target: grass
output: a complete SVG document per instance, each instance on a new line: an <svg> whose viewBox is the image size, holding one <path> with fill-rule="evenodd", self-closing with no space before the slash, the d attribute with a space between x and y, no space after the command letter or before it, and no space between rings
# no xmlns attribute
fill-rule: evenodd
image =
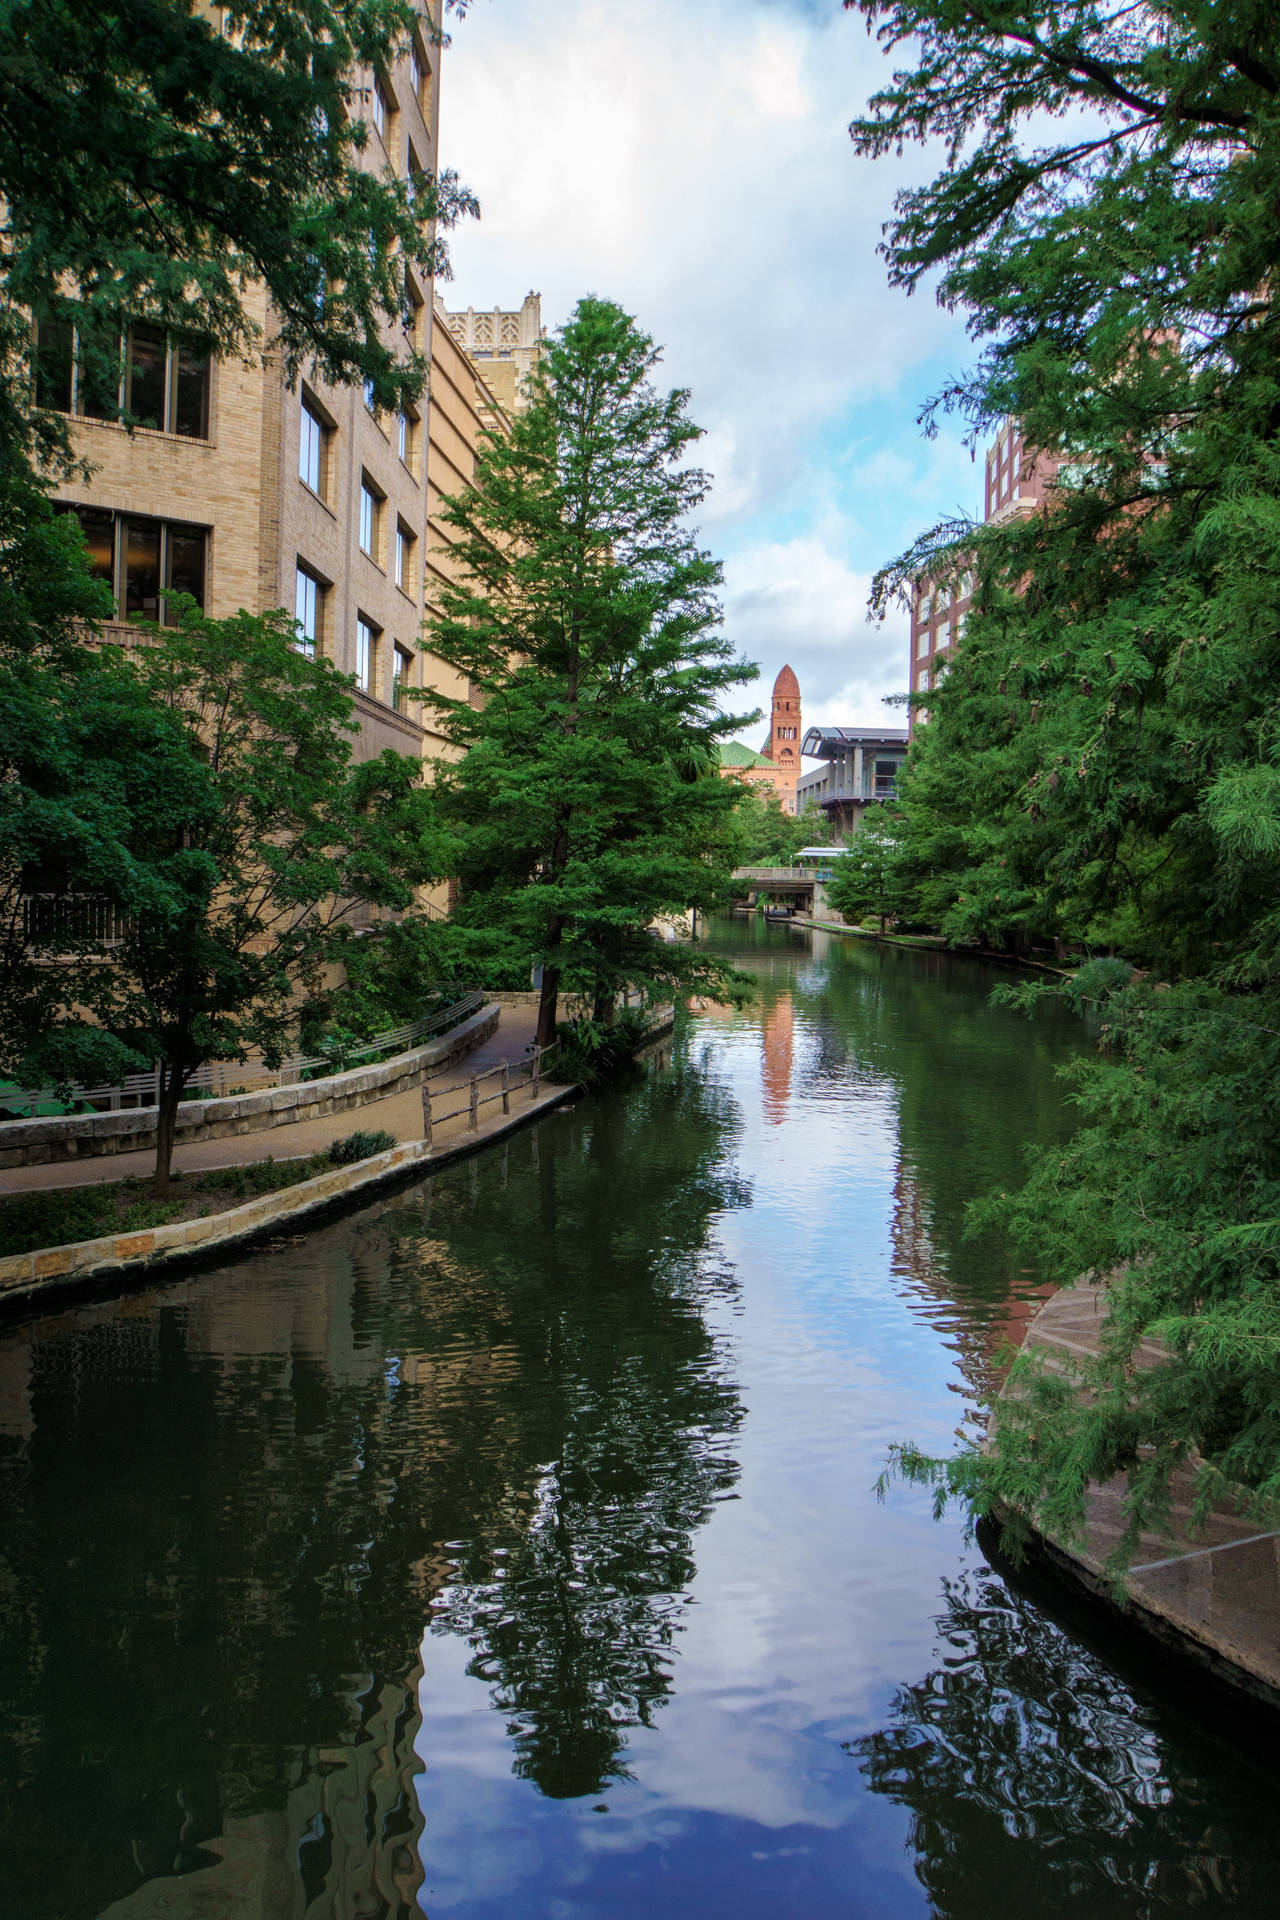
<svg viewBox="0 0 1280 1920"><path fill-rule="evenodd" d="M253 1198L312 1179L336 1166L352 1164L397 1144L394 1135L382 1131L354 1133L303 1160L276 1161L270 1156L258 1162L213 1171L173 1174L170 1193L163 1201L152 1198L146 1180L130 1178L75 1188L19 1194L0 1200L0 1257L121 1233L138 1232L177 1221L223 1212Z"/></svg>

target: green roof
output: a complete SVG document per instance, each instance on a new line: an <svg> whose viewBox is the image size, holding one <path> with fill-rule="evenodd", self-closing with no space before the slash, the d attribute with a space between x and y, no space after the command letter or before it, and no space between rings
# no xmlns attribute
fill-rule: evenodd
<svg viewBox="0 0 1280 1920"><path fill-rule="evenodd" d="M730 742L720 746L718 750L720 766L729 768L763 766L771 767L773 763L762 754L739 742Z"/></svg>

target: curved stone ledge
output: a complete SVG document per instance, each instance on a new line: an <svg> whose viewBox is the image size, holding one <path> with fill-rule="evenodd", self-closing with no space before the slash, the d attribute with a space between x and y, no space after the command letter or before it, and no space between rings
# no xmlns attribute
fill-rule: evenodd
<svg viewBox="0 0 1280 1920"><path fill-rule="evenodd" d="M500 1021L500 1006L490 1003L437 1039L385 1061L319 1079L235 1096L183 1102L178 1109L175 1145L242 1135L357 1109L414 1088L432 1073L467 1055L494 1033ZM0 1123L0 1169L50 1164L155 1148L158 1111L155 1107Z"/></svg>
<svg viewBox="0 0 1280 1920"><path fill-rule="evenodd" d="M100 1282L108 1287L201 1260L278 1229L288 1228L338 1203L396 1183L418 1172L432 1172L493 1142L576 1097L579 1089L568 1086L545 1086L536 1101L515 1114L496 1116L471 1134L434 1151L422 1140L403 1143L349 1167L333 1168L313 1178L212 1215L127 1234L115 1234L0 1259L0 1311L62 1288L88 1289Z"/></svg>
<svg viewBox="0 0 1280 1920"><path fill-rule="evenodd" d="M1182 1466L1171 1477L1170 1531L1144 1533L1128 1566L1121 1593L1112 1579L1109 1562L1125 1528L1126 1477L1091 1486L1086 1496L1084 1537L1068 1544L1036 1530L1031 1543L1033 1553L1062 1577L1167 1650L1176 1653L1216 1680L1270 1707L1280 1707L1280 1531L1250 1516L1243 1503L1221 1502L1196 1526L1194 1472ZM1026 1344L1041 1347L1052 1365L1071 1375L1097 1348L1105 1313L1104 1289L1081 1282L1050 1297L1027 1328ZM1147 1340L1139 1348L1138 1365L1156 1365L1164 1353L1157 1342Z"/></svg>

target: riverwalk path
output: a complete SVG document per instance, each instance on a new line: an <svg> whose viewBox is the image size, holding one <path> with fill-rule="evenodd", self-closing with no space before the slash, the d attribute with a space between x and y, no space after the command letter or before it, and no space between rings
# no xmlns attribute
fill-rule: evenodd
<svg viewBox="0 0 1280 1920"><path fill-rule="evenodd" d="M1204 1523L1192 1532L1193 1474L1186 1468L1174 1475L1170 1532L1143 1534L1128 1567L1120 1610L1145 1631L1256 1698L1280 1707L1280 1530L1268 1530L1227 1503L1216 1505ZM1106 1564L1124 1530L1125 1479L1120 1476L1088 1493L1083 1541L1071 1547L1040 1537L1040 1548L1059 1569L1099 1597L1114 1600ZM1105 1294L1098 1286L1079 1284L1051 1296L1027 1329L1026 1342L1044 1349L1050 1365L1069 1373L1097 1352L1105 1311ZM1159 1363L1161 1348L1147 1341L1136 1357L1138 1366Z"/></svg>
<svg viewBox="0 0 1280 1920"><path fill-rule="evenodd" d="M186 1173L207 1172L273 1160L305 1159L355 1131L386 1131L402 1142L420 1140L423 1132L422 1089L414 1088L358 1108L253 1133L179 1143L174 1150L173 1169ZM533 1046L537 1010L531 1006L503 1006L497 1030L463 1058L431 1075L428 1083L434 1097L447 1088L461 1087L464 1092L442 1104L447 1107L466 1106L466 1088L471 1076L485 1075L506 1059L513 1070L527 1062ZM0 1171L0 1194L67 1189L133 1177L148 1177L154 1169L154 1148L139 1151ZM465 1111L433 1127L433 1146L443 1150L472 1137ZM501 1115L500 1101L482 1107L478 1135L491 1133ZM512 1108L526 1115L531 1105L527 1076L511 1094ZM545 1083L534 1108L564 1097L564 1088ZM496 1076L481 1091L492 1094L498 1084Z"/></svg>

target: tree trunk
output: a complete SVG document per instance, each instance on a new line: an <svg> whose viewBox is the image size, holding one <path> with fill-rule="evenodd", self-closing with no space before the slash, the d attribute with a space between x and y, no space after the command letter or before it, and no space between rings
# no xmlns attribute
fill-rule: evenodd
<svg viewBox="0 0 1280 1920"><path fill-rule="evenodd" d="M539 1047L550 1046L555 1038L558 1016L558 999L560 972L558 967L544 963L535 1044Z"/></svg>
<svg viewBox="0 0 1280 1920"><path fill-rule="evenodd" d="M617 1014L616 997L611 987L601 985L597 988L593 1001L592 1018L594 1023L611 1028L616 1022Z"/></svg>
<svg viewBox="0 0 1280 1920"><path fill-rule="evenodd" d="M170 1173L177 1113L185 1076L175 1062L163 1062L161 1068L161 1081L159 1094L155 1169L151 1191L154 1198L165 1198L169 1190Z"/></svg>

